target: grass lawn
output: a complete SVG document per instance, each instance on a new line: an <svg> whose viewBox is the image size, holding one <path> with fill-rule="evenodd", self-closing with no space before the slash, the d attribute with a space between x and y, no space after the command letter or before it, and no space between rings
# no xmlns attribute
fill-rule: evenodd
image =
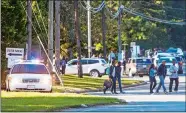
<svg viewBox="0 0 186 113"><path fill-rule="evenodd" d="M64 75L66 76L62 76L62 78L64 82L64 87L60 86L53 86L53 93L49 93L29 92L10 92L2 91L1 94L2 98L1 103L3 112L15 112L20 111L24 112L33 111L51 111L72 107L76 107L81 105L82 104L90 105L105 104L109 104L117 102L120 102L120 100L112 98L108 98L93 96L83 94L71 93L68 92L80 92L94 90L96 91L102 89L104 80L109 78L107 77L109 76L104 76L100 78L94 78L87 76L82 77L84 78L78 78L77 75ZM124 86L141 83L143 81L138 81L122 79L122 82ZM64 93L58 93L60 92L66 92Z"/></svg>
<svg viewBox="0 0 186 113"><path fill-rule="evenodd" d="M58 86L54 86L53 89L54 92L65 92L66 89L66 92L79 92L91 90L99 90L103 88L103 84L104 80L108 79L108 76L106 75L100 78L94 78L87 76L82 77L84 78L78 78L77 75L66 75L62 77L63 82L64 80L64 85L65 87ZM127 79L125 78L121 80L123 81L122 82L123 86L128 86L134 84L138 84L144 81L129 80L125 80Z"/></svg>
<svg viewBox="0 0 186 113"><path fill-rule="evenodd" d="M52 111L66 108L71 107L76 107L81 105L82 104L90 105L101 104L109 104L117 102L121 102L118 99L110 98L99 97L86 95L81 94L63 93L48 93L30 92L8 92L2 91L1 94L1 106L2 112L22 112L41 111Z"/></svg>

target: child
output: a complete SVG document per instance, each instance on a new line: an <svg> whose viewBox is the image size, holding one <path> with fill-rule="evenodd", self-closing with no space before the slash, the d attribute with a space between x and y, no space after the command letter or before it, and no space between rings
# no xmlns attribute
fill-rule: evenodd
<svg viewBox="0 0 186 113"><path fill-rule="evenodd" d="M112 84L112 82L110 78L109 79L104 81L103 87L103 91L105 95L107 89L111 88Z"/></svg>

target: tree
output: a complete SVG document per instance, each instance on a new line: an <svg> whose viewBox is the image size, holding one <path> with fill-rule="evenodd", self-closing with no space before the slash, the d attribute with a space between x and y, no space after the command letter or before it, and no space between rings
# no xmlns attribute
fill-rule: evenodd
<svg viewBox="0 0 186 113"><path fill-rule="evenodd" d="M82 70L81 57L81 51L80 36L80 31L79 22L78 7L78 0L76 0L74 1L74 5L75 13L74 11L75 19L75 34L77 42L77 46L78 56L78 60L77 64L78 68L78 77L80 78L84 77L83 76L82 72L83 74Z"/></svg>

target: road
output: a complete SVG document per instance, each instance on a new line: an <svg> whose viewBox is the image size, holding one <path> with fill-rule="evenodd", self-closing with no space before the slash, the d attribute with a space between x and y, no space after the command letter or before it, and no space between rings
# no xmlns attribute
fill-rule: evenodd
<svg viewBox="0 0 186 113"><path fill-rule="evenodd" d="M149 84L135 87L127 88L124 89L125 93L126 94L111 94L109 90L105 96L102 92L96 92L90 93L88 94L95 95L108 97L112 97L125 100L129 103L126 105L119 105L99 106L85 108L71 109L65 110L68 111L85 112L89 111L90 112L114 112L135 111L179 111L186 111L186 105L185 101L186 99L185 94L186 96L186 84L185 80L186 80L185 76L183 76L179 78L180 80L179 89L178 93L173 92L173 93L166 95L164 94L162 89L161 89L159 94L150 95L149 92ZM140 77L137 77L133 78L128 78L130 79L143 80L148 81L148 77L138 78ZM165 81L166 87L168 89L169 82L169 78L167 77ZM158 83L159 81L157 77Z"/></svg>

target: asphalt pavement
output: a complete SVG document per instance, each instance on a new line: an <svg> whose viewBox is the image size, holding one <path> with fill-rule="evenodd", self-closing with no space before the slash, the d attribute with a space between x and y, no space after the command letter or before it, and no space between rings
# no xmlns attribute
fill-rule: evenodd
<svg viewBox="0 0 186 113"><path fill-rule="evenodd" d="M125 92L125 94L111 94L110 91L106 92L108 93L104 95L103 92L93 92L87 94L94 95L107 97L111 97L120 99L124 100L129 103L125 105L117 105L99 106L83 108L80 108L64 110L66 111L87 112L85 111L92 112L113 112L136 111L167 111L165 112L174 111L186 111L186 77L184 76L180 76L182 77L179 77L180 84L179 85L179 90L177 93L175 92L167 94L168 95L164 94L162 89L160 89L160 93L151 95L149 92L149 82L148 84L134 87L131 87L123 89ZM148 77L142 77L144 78L138 77L134 77L136 78L127 78L125 79L139 80L143 80L147 82L148 82ZM166 76L165 83L167 89L168 91L169 80L168 76L167 78ZM159 80L157 76L157 81L159 84Z"/></svg>

